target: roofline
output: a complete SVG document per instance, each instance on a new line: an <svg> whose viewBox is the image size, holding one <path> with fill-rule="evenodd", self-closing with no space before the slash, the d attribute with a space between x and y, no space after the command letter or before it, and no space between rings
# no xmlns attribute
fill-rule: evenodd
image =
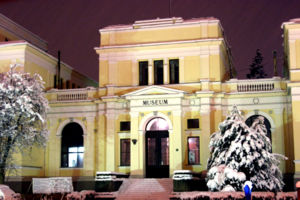
<svg viewBox="0 0 300 200"><path fill-rule="evenodd" d="M283 29L285 25L296 24L300 24L300 18L293 18L295 19L291 19L287 22L283 22L281 26L282 30Z"/></svg>
<svg viewBox="0 0 300 200"><path fill-rule="evenodd" d="M27 41L32 43L45 51L47 51L48 47L48 43L37 35L28 30L22 26L13 21L2 14L0 12L0 29L2 29L13 35L18 38L23 39Z"/></svg>
<svg viewBox="0 0 300 200"><path fill-rule="evenodd" d="M148 20L142 20L136 21L132 24L126 25L118 25L108 26L101 29L99 29L99 33L117 31L127 31L139 29L143 29L162 28L168 28L169 26L176 27L187 25L195 25L205 23L219 23L220 21L219 19L211 17L205 18L196 18L184 20L180 17L174 17L172 18L164 18L160 19L160 18Z"/></svg>
<svg viewBox="0 0 300 200"><path fill-rule="evenodd" d="M27 45L32 48L45 55L49 57L55 61L58 62L58 59L55 57L44 51L40 49L34 45L28 42L23 40L18 40L20 41L14 41L0 43L0 48L3 47L12 46L16 46ZM72 67L66 63L61 61L61 62L64 66L70 70L71 70L78 73L79 74L86 77L86 79L87 79L93 82L98 83L98 82L92 79L86 75L80 72L79 72Z"/></svg>

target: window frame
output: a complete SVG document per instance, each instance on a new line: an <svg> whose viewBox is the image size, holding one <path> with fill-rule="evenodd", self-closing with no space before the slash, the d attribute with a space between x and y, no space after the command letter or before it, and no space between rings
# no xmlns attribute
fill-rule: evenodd
<svg viewBox="0 0 300 200"><path fill-rule="evenodd" d="M153 63L153 71L154 85L163 85L164 83L164 60L160 59L156 60L154 60ZM159 73L159 67L161 67L162 73L159 77L158 75L159 75L158 71ZM159 83L158 82L159 78L162 78L161 80L163 81ZM157 63L159 64L156 64Z"/></svg>
<svg viewBox="0 0 300 200"><path fill-rule="evenodd" d="M148 85L149 85L149 62L146 60L142 60L138 62L139 78L139 86ZM145 65L145 66L147 70L143 69L144 70L141 70L142 66L143 68L142 63L147 63L147 65ZM145 72L145 76L146 76L145 78L143 72Z"/></svg>
<svg viewBox="0 0 300 200"><path fill-rule="evenodd" d="M178 79L180 79L179 72L179 66L180 68L179 63L179 59L177 58L175 59L169 59L169 83L172 84L179 84L180 80ZM174 65L174 81L172 81L172 72L173 70L170 69L172 69L171 66L171 62L174 61L177 60L178 64L177 62L178 66L178 73L176 73L176 70Z"/></svg>
<svg viewBox="0 0 300 200"><path fill-rule="evenodd" d="M120 139L120 166L122 166L126 167L130 166L131 158L131 149L130 138L122 138L124 139ZM124 140L124 142L127 141L129 145L129 150L124 152L123 149L122 146ZM123 156L122 158L123 153L125 153L125 158L128 158L126 157L129 156L129 163L126 163L126 161L123 161ZM127 155L126 154L130 154L128 155Z"/></svg>
<svg viewBox="0 0 300 200"><path fill-rule="evenodd" d="M188 161L188 165L200 165L200 138L197 136L191 136L187 137L187 153L188 155L187 154ZM197 145L198 149L196 150L198 153L198 162L196 162L197 158L196 160L196 156L195 158L195 162L193 163L190 162L190 155L189 140L191 138L196 138L198 141Z"/></svg>

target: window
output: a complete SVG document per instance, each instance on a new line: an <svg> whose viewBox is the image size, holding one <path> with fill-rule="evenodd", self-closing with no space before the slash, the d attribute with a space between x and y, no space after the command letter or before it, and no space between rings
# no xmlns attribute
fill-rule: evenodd
<svg viewBox="0 0 300 200"><path fill-rule="evenodd" d="M179 60L177 59L171 59L173 60L169 60L169 70L170 80L170 84L178 84L179 82Z"/></svg>
<svg viewBox="0 0 300 200"><path fill-rule="evenodd" d="M120 123L120 131L130 131L130 121L123 121L121 122Z"/></svg>
<svg viewBox="0 0 300 200"><path fill-rule="evenodd" d="M188 129L192 129L199 128L199 119L188 119L187 121L188 125L187 123L188 126Z"/></svg>
<svg viewBox="0 0 300 200"><path fill-rule="evenodd" d="M139 85L148 85L148 61L142 61L140 62L139 63Z"/></svg>
<svg viewBox="0 0 300 200"><path fill-rule="evenodd" d="M154 84L157 85L163 84L163 61L161 60L156 60L158 61L154 61Z"/></svg>
<svg viewBox="0 0 300 200"><path fill-rule="evenodd" d="M70 89L71 82L68 80L66 82L66 89Z"/></svg>
<svg viewBox="0 0 300 200"><path fill-rule="evenodd" d="M62 132L61 151L61 167L66 168L82 168L83 166L84 149L83 142L83 131L80 125L76 123L72 122L72 123L67 124L64 128Z"/></svg>
<svg viewBox="0 0 300 200"><path fill-rule="evenodd" d="M191 165L195 165L200 164L200 160L199 147L199 137L188 137L188 164Z"/></svg>
<svg viewBox="0 0 300 200"><path fill-rule="evenodd" d="M60 80L59 89L63 89L63 84L64 82L62 78Z"/></svg>
<svg viewBox="0 0 300 200"><path fill-rule="evenodd" d="M121 160L120 162L121 166L130 166L130 139L122 139L120 140L121 144L121 153L120 158L121 156Z"/></svg>
<svg viewBox="0 0 300 200"><path fill-rule="evenodd" d="M72 89L75 89L76 87L75 83L72 83Z"/></svg>

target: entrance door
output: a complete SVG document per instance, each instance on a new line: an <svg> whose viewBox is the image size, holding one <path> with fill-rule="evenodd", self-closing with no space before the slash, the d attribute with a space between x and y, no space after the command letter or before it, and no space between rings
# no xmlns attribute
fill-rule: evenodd
<svg viewBox="0 0 300 200"><path fill-rule="evenodd" d="M146 134L146 177L149 178L168 178L169 176L169 135L168 131L147 131Z"/></svg>

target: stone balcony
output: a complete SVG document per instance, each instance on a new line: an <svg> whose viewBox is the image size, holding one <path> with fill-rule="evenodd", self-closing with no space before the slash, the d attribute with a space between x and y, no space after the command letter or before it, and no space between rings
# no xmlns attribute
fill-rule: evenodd
<svg viewBox="0 0 300 200"><path fill-rule="evenodd" d="M96 98L97 94L97 88L91 87L86 87L88 88L70 89L52 89L46 92L46 96L50 103L61 102L73 102L86 101L90 101Z"/></svg>
<svg viewBox="0 0 300 200"><path fill-rule="evenodd" d="M243 93L248 93L255 92L253 93L262 92L272 92L281 91L286 89L286 82L279 77L272 77L274 78L258 79L246 79L240 80L236 79L232 79L226 82L226 92Z"/></svg>

